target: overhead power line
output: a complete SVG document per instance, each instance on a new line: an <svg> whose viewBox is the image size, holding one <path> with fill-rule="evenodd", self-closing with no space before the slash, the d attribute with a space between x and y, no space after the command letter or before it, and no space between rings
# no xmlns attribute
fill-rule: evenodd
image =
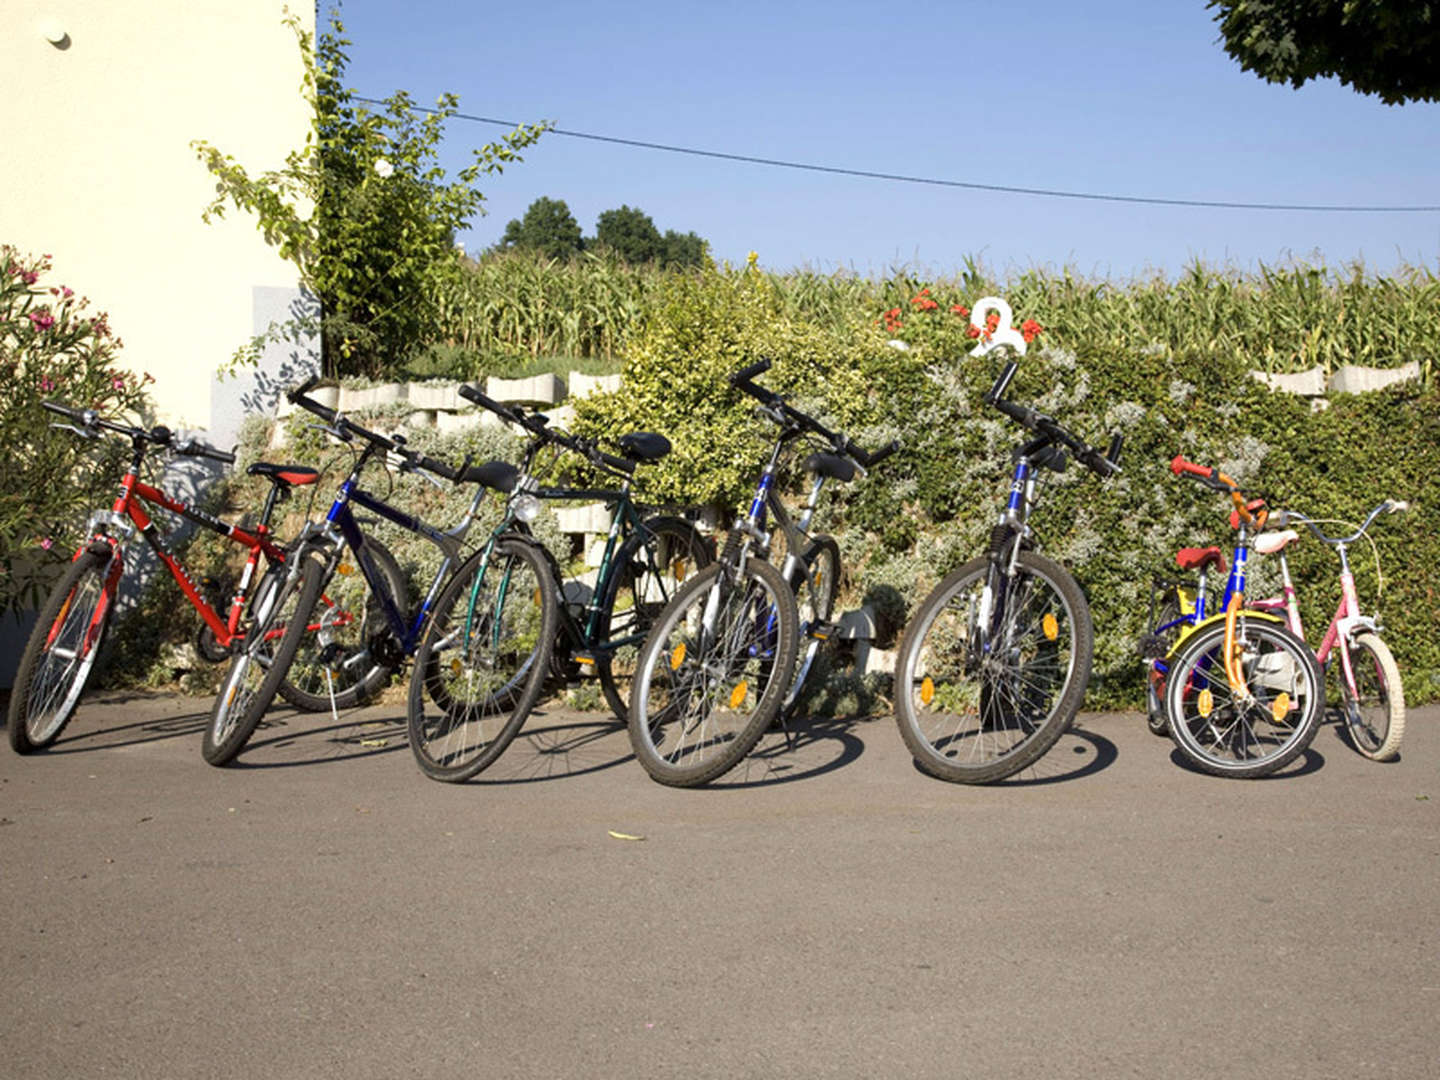
<svg viewBox="0 0 1440 1080"><path fill-rule="evenodd" d="M1021 195L1119 203L1219 209L1332 213L1440 213L1440 205L1340 205L1275 203L1173 198L1046 189L907 175L737 154L550 127L550 134L611 144L756 165L885 181ZM517 122L456 112L452 116L457 119L514 129L523 126ZM356 101L376 105L385 105L382 101L357 96ZM412 105L414 112L435 113L435 109Z"/></svg>

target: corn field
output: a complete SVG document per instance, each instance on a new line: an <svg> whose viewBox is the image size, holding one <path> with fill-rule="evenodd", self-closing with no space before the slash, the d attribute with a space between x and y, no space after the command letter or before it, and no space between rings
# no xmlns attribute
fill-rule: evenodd
<svg viewBox="0 0 1440 1080"><path fill-rule="evenodd" d="M896 307L909 314L909 301L924 289L945 305L969 303L988 293L1006 296L1018 317L1034 318L1046 327L1048 342L1075 350L1164 348L1178 353L1235 357L1250 367L1278 374L1320 368L1327 374L1348 363L1389 369L1416 360L1428 385L1432 374L1434 342L1440 341L1440 278L1427 267L1405 267L1390 276L1374 276L1356 264L1341 271L1301 264L1246 273L1194 264L1173 281L1158 275L1121 284L1084 278L1067 271L1026 271L1001 280L969 260L957 275L932 279L902 269L883 279L801 270L767 274L778 316L815 323L841 332ZM464 264L440 286L441 339L468 350L536 356L624 357L627 338L644 328L648 312L663 301L669 273L591 254L567 263L509 252ZM724 267L713 272L723 275L745 273L743 268Z"/></svg>

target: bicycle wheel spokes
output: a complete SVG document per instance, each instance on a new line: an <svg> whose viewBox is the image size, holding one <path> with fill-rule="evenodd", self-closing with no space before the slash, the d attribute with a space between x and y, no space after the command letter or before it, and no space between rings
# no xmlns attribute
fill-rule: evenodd
<svg viewBox="0 0 1440 1080"><path fill-rule="evenodd" d="M500 755L516 734L539 694L555 633L556 605L552 584L542 557L524 542L498 542L488 563L478 557L465 565L448 584L438 600L412 676L408 714L411 748L422 770L435 779L457 781L472 777Z"/></svg>
<svg viewBox="0 0 1440 1080"><path fill-rule="evenodd" d="M749 560L745 572L714 566L681 590L655 626L642 653L641 670L629 716L631 741L640 762L655 779L681 787L700 784L724 774L746 755L779 709L781 695L792 668L797 645L794 600L778 571L757 560Z"/></svg>
<svg viewBox="0 0 1440 1080"><path fill-rule="evenodd" d="M1357 634L1348 651L1355 684L1354 694L1345 683L1344 674L1338 659L1333 667L1341 684L1341 701L1346 729L1356 750L1373 760L1386 761L1396 757L1404 734L1406 711L1403 687L1398 668L1388 647L1375 633Z"/></svg>
<svg viewBox="0 0 1440 1080"><path fill-rule="evenodd" d="M897 665L897 721L903 738L923 769L943 779L976 783L1002 779L1032 764L1060 737L1078 708L1088 679L1093 645L1088 609L1076 584L1060 566L1031 553L1023 553L1014 579L998 578L986 600L989 559L976 559L945 579L924 602L907 630Z"/></svg>
<svg viewBox="0 0 1440 1080"><path fill-rule="evenodd" d="M45 747L56 739L72 715L95 663L111 609L104 590L107 559L86 553L69 567L42 611L18 667L8 719L10 742L21 753Z"/></svg>
<svg viewBox="0 0 1440 1080"><path fill-rule="evenodd" d="M1224 627L1217 626L1196 635L1177 658L1167 689L1167 709L1172 737L1183 754L1203 771L1239 777L1256 777L1275 771L1302 753L1313 737L1322 704L1321 678L1309 647L1278 626L1253 621L1240 628L1236 642L1237 658L1246 683L1243 689L1232 688L1224 672Z"/></svg>

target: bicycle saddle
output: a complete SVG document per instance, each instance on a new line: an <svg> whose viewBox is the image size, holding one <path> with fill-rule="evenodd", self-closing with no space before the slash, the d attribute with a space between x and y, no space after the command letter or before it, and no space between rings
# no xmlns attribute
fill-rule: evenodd
<svg viewBox="0 0 1440 1080"><path fill-rule="evenodd" d="M653 463L668 454L672 448L669 440L661 434L650 432L634 432L621 436L618 443L625 456L634 460Z"/></svg>
<svg viewBox="0 0 1440 1080"><path fill-rule="evenodd" d="M478 483L490 488L507 494L513 491L520 476L519 468L502 460L492 460L481 465L471 466L462 475L463 480Z"/></svg>
<svg viewBox="0 0 1440 1080"><path fill-rule="evenodd" d="M265 462L256 462L247 467L247 474L265 476L275 483L282 483L293 486L303 486L315 483L319 476L318 469L292 464L281 464Z"/></svg>
<svg viewBox="0 0 1440 1080"><path fill-rule="evenodd" d="M1225 572L1225 560L1219 547L1196 548L1190 547L1180 549L1176 554L1175 559L1177 565L1184 571L1203 570L1213 566L1217 567L1220 572Z"/></svg>
<svg viewBox="0 0 1440 1080"><path fill-rule="evenodd" d="M1279 531L1263 533L1252 540L1252 548L1262 554L1272 554L1278 552L1290 543L1299 539L1299 533L1292 528Z"/></svg>
<svg viewBox="0 0 1440 1080"><path fill-rule="evenodd" d="M808 471L827 478L848 482L854 478L856 470L855 464L847 458L832 454L817 452L808 456L803 463L803 467Z"/></svg>

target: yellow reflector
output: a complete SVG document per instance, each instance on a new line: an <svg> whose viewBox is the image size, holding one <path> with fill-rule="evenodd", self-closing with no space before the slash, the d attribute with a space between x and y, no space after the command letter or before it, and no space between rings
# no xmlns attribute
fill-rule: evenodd
<svg viewBox="0 0 1440 1080"><path fill-rule="evenodd" d="M735 687L730 696L729 701L730 708L735 709L739 708L746 698L748 691L748 682L742 681Z"/></svg>
<svg viewBox="0 0 1440 1080"><path fill-rule="evenodd" d="M459 677L462 672L462 665L460 660L457 658L452 660L450 666L452 673L455 677Z"/></svg>
<svg viewBox="0 0 1440 1080"><path fill-rule="evenodd" d="M1282 691L1272 702L1271 709L1272 715L1277 722L1281 722L1290 709L1291 699L1288 693Z"/></svg>
<svg viewBox="0 0 1440 1080"><path fill-rule="evenodd" d="M1202 718L1208 718L1213 711L1214 705L1212 692L1208 688L1201 691L1198 697L1198 710Z"/></svg>
<svg viewBox="0 0 1440 1080"><path fill-rule="evenodd" d="M1042 619L1042 631L1046 639L1053 642L1058 638L1058 622L1052 613L1046 613Z"/></svg>
<svg viewBox="0 0 1440 1080"><path fill-rule="evenodd" d="M356 568L351 564L343 562L337 566L336 571L339 574L343 576L347 576L353 573Z"/></svg>
<svg viewBox="0 0 1440 1080"><path fill-rule="evenodd" d="M533 593L532 602L537 607L541 605L541 589L537 587Z"/></svg>
<svg viewBox="0 0 1440 1080"><path fill-rule="evenodd" d="M683 582L688 572L688 567L685 559L675 559L672 564L672 574L677 582Z"/></svg>
<svg viewBox="0 0 1440 1080"><path fill-rule="evenodd" d="M685 658L686 652L686 645L682 642L673 649L670 659L670 665L673 670L678 670Z"/></svg>
<svg viewBox="0 0 1440 1080"><path fill-rule="evenodd" d="M577 654L573 657L576 663L583 665L592 665L596 662L592 656Z"/></svg>
<svg viewBox="0 0 1440 1080"><path fill-rule="evenodd" d="M927 676L922 681L919 694L922 704L928 705L932 700L934 696L934 685L932 679Z"/></svg>

